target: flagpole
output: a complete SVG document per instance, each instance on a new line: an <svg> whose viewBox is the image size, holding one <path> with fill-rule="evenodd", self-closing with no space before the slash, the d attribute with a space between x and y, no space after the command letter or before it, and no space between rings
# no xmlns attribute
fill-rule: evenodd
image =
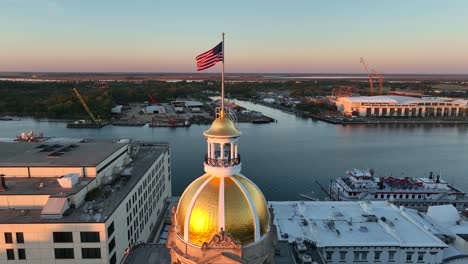
<svg viewBox="0 0 468 264"><path fill-rule="evenodd" d="M222 34L222 54L223 58L222 63L222 72L221 89L222 87L221 96L221 116L224 117L224 62L225 58L224 45L224 31Z"/></svg>

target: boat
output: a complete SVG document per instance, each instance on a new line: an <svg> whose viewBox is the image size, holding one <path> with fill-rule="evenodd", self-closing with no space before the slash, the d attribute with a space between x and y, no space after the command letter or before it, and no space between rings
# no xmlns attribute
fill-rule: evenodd
<svg viewBox="0 0 468 264"><path fill-rule="evenodd" d="M67 128L101 128L108 125L109 123L110 122L96 121L98 122L83 120L77 120L76 122L70 123L67 124Z"/></svg>
<svg viewBox="0 0 468 264"><path fill-rule="evenodd" d="M329 188L330 196L333 200L342 201L388 201L396 205L424 211L430 206L448 204L452 204L460 211L464 210L468 205L468 199L465 192L448 183L439 176L430 171L429 177L417 177L413 178L407 177L378 177L374 175L374 170L370 169L366 170L353 169L347 171L345 177L341 177L331 182Z"/></svg>
<svg viewBox="0 0 468 264"><path fill-rule="evenodd" d="M44 137L42 132L40 131L34 132L36 131L31 131L26 133L24 132L20 133L14 140L14 141L21 142L42 142L48 139L49 138Z"/></svg>

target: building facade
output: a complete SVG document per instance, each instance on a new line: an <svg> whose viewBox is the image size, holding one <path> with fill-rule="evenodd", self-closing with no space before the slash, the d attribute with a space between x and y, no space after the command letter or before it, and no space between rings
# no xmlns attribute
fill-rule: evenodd
<svg viewBox="0 0 468 264"><path fill-rule="evenodd" d="M336 105L339 111L348 116L365 116L369 117L373 116L380 117L464 117L468 116L468 105L467 100L433 97L424 97L420 98L403 96L364 96L360 97L339 97L336 102Z"/></svg>
<svg viewBox="0 0 468 264"><path fill-rule="evenodd" d="M69 143L0 143L0 263L120 263L126 249L134 244L143 241L147 241L164 211L165 202L171 194L171 173L169 145L161 143L137 143L123 141L105 142L84 141Z"/></svg>
<svg viewBox="0 0 468 264"><path fill-rule="evenodd" d="M275 223L280 241L285 241L296 244L295 250L300 257L312 258L307 254L312 250L316 251L324 263L419 263L436 264L443 263L444 251L448 246L425 226L417 222L413 216L404 208L399 208L387 202L347 202L343 201L335 202L330 201L316 202L290 201L292 202L269 202L275 212Z"/></svg>

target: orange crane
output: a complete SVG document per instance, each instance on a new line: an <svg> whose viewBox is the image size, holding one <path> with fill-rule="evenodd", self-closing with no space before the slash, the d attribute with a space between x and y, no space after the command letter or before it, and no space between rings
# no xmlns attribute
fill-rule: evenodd
<svg viewBox="0 0 468 264"><path fill-rule="evenodd" d="M360 58L360 61L366 71L368 75L370 87L370 96L372 96L374 91L373 86L373 77L372 73L369 69L367 64L363 58Z"/></svg>
<svg viewBox="0 0 468 264"><path fill-rule="evenodd" d="M73 88L73 91L80 101L86 111L91 118L94 123L99 123L102 121L97 119L96 119L92 112L90 110L87 104L76 88Z"/></svg>
<svg viewBox="0 0 468 264"><path fill-rule="evenodd" d="M378 72L374 69L372 69L372 73L376 76L378 77L379 81L379 95L382 95L383 93L383 74Z"/></svg>

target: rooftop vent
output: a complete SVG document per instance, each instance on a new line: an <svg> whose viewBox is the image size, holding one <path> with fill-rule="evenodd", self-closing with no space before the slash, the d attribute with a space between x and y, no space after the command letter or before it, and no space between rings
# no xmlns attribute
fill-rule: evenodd
<svg viewBox="0 0 468 264"><path fill-rule="evenodd" d="M303 255L301 254L299 258L301 259L301 262L305 264L306 263L312 263L312 259L309 255L303 254Z"/></svg>
<svg viewBox="0 0 468 264"><path fill-rule="evenodd" d="M62 188L73 188L78 182L78 180L79 174L75 173L68 173L70 174L66 174L57 179L57 181Z"/></svg>
<svg viewBox="0 0 468 264"><path fill-rule="evenodd" d="M367 233L368 232L368 228L365 226L360 226L359 228L359 232L360 231L364 233Z"/></svg>
<svg viewBox="0 0 468 264"><path fill-rule="evenodd" d="M377 222L378 218L377 219L376 215L366 214L362 214L363 217L366 218L367 223L368 222Z"/></svg>

